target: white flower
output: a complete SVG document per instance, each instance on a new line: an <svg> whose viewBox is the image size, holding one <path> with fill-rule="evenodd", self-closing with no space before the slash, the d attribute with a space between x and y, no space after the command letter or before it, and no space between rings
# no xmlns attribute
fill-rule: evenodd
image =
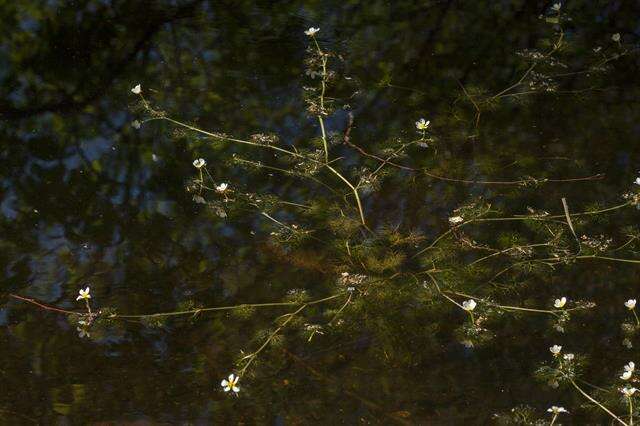
<svg viewBox="0 0 640 426"><path fill-rule="evenodd" d="M320 28L317 28L311 27L303 33L308 36L313 36L318 32L320 31Z"/></svg>
<svg viewBox="0 0 640 426"><path fill-rule="evenodd" d="M91 298L90 292L90 288L88 287L87 286L85 290L81 289L79 291L79 296L77 296L76 300L89 299Z"/></svg>
<svg viewBox="0 0 640 426"><path fill-rule="evenodd" d="M220 193L224 193L228 188L228 184L226 183L221 183L220 185L216 185L215 188L216 192Z"/></svg>
<svg viewBox="0 0 640 426"><path fill-rule="evenodd" d="M640 185L640 177L637 177L634 182L636 185Z"/></svg>
<svg viewBox="0 0 640 426"><path fill-rule="evenodd" d="M221 385L223 388L225 392L229 392L231 390L237 394L240 390L240 389L237 385L237 384L239 380L239 376L235 376L234 374L230 374L228 378L221 381Z"/></svg>
<svg viewBox="0 0 640 426"><path fill-rule="evenodd" d="M621 38L620 34L618 33L616 33L612 35L611 39L615 42L619 42Z"/></svg>
<svg viewBox="0 0 640 426"><path fill-rule="evenodd" d="M549 348L549 349L551 353L555 356L559 355L562 349L562 346L558 345L554 345Z"/></svg>
<svg viewBox="0 0 640 426"><path fill-rule="evenodd" d="M628 349L632 349L633 347L633 345L630 339L629 338L625 338L624 340L623 338L622 345L624 346Z"/></svg>
<svg viewBox="0 0 640 426"><path fill-rule="evenodd" d="M80 327L77 327L76 329L80 338L84 338L85 337L89 338L90 336L89 332L85 329Z"/></svg>
<svg viewBox="0 0 640 426"><path fill-rule="evenodd" d="M624 371L622 375L619 377L623 380L629 380L632 376L635 370L635 366L634 362L630 361L629 363L624 366Z"/></svg>
<svg viewBox="0 0 640 426"><path fill-rule="evenodd" d="M560 11L561 7L561 3L555 3L552 7L553 10L556 11Z"/></svg>
<svg viewBox="0 0 640 426"><path fill-rule="evenodd" d="M454 216L449 218L449 223L453 225L460 223L464 221L463 217L459 216Z"/></svg>
<svg viewBox="0 0 640 426"><path fill-rule="evenodd" d="M423 118L422 118L415 122L415 125L418 130L425 130L429 127L430 121L426 120Z"/></svg>
<svg viewBox="0 0 640 426"><path fill-rule="evenodd" d="M131 89L131 92L135 94L140 94L141 92L141 86L142 85L138 84L136 86Z"/></svg>
<svg viewBox="0 0 640 426"><path fill-rule="evenodd" d="M549 408L546 411L554 414L567 413L569 412L563 407L555 406L553 406Z"/></svg>
<svg viewBox="0 0 640 426"><path fill-rule="evenodd" d="M576 356L572 353L568 353L563 356L564 360L568 361L572 361L575 357Z"/></svg>
<svg viewBox="0 0 640 426"><path fill-rule="evenodd" d="M206 165L206 161L204 159L200 158L199 158L193 161L194 168L195 167L199 169Z"/></svg>
<svg viewBox="0 0 640 426"><path fill-rule="evenodd" d="M477 305L475 301L476 300L470 299L465 301L462 304L463 309L467 311L473 311Z"/></svg>
<svg viewBox="0 0 640 426"><path fill-rule="evenodd" d="M636 304L636 299L628 299L624 304L628 309L632 310L635 308Z"/></svg>
<svg viewBox="0 0 640 426"><path fill-rule="evenodd" d="M567 300L566 297L562 297L559 299L555 299L554 303L554 307L557 308L561 308L565 306Z"/></svg>
<svg viewBox="0 0 640 426"><path fill-rule="evenodd" d="M141 127L141 122L137 120L134 120L131 124L132 127L136 129L140 129Z"/></svg>
<svg viewBox="0 0 640 426"><path fill-rule="evenodd" d="M637 390L635 387L631 387L625 386L625 387L620 389L620 390L625 396L629 397L633 395Z"/></svg>

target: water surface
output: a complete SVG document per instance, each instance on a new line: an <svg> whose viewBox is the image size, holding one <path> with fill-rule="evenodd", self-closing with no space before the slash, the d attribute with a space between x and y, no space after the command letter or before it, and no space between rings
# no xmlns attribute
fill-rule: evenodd
<svg viewBox="0 0 640 426"><path fill-rule="evenodd" d="M503 217L529 213L528 208L563 215L562 197L573 212L620 204L638 174L638 6L632 2L571 1L564 4L563 43L554 65L541 67L534 86L521 85L504 93L528 71L528 51L549 52L561 28L550 21L550 1L204 2L22 1L0 5L0 179L0 360L0 417L4 424L380 424L486 424L520 404L530 405L542 419L550 405L563 405L573 413L561 419L566 424L604 424L610 420L601 411L580 409L585 400L572 388L552 388L532 378L537 367L551 358L547 348L557 342L590 359L584 378L605 387L636 351L623 347L620 325L629 315L621 303L638 293L638 267L632 263L587 260L489 281L505 264L490 264L470 289L507 305L549 308L555 296L596 302L597 308L574 318L563 334L556 332L547 315L502 314L488 325L494 338L484 344L466 342L457 333L467 314L428 291L412 275L433 267L432 259L416 254L449 228L455 207L481 198ZM360 191L368 228L345 234L289 206L270 210L275 220L312 230L315 237L298 244L278 239L279 226L255 209L229 207L227 218L195 201L186 188L197 173L192 160L203 157L216 182L228 182L236 191L325 207L327 216L358 218L348 191L335 176L323 176L339 195L318 184L274 171L248 171L231 160L275 161L269 152L222 141L212 141L159 120L134 129L130 122L146 117L131 89L138 82L154 105L176 119L247 140L254 133L277 133L280 146L306 148L321 135L317 119L305 110L304 87L318 83L305 74L309 26L321 27L316 39L332 57L337 76L330 89L336 109L325 118L336 166L354 180L361 166L375 169L380 164L344 143L344 136L364 150L386 156L393 141L419 138L413 123L421 117L431 120L429 148L413 146L395 162L418 171L388 167L376 187ZM327 325L342 303L314 306L265 350L242 378L237 398L223 392L219 382L236 368L241 353L256 350L290 308L214 312L156 321L129 320L93 326L84 338L66 316L9 297L14 293L64 310L82 310L77 290L90 285L93 307L128 314L147 314L205 307L282 301L291 290L305 289L313 300L326 297L344 270L389 282L345 307L336 324ZM574 223L578 235L612 238L612 250L636 232L637 209L618 210L600 220ZM392 249L402 259L390 268L342 255L345 240L390 258L384 238L392 230L424 237ZM474 228L467 237L492 247L512 233L534 244L544 232L509 223ZM487 254L458 247L460 265ZM640 259L640 247L632 243L616 256ZM478 116L472 101L494 97ZM307 325L322 324L323 334L306 335ZM502 293L486 290L499 284L509 287Z"/></svg>

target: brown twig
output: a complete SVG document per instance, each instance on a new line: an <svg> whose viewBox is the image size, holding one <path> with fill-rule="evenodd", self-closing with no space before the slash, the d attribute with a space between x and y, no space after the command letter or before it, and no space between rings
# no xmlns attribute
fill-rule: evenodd
<svg viewBox="0 0 640 426"><path fill-rule="evenodd" d="M348 114L348 121L346 129L344 133L344 143L348 145L350 144L350 134L353 127L354 119L353 111L352 113L351 110Z"/></svg>
<svg viewBox="0 0 640 426"><path fill-rule="evenodd" d="M78 312L66 310L43 304L33 299L13 294L9 294L10 297L23 301L33 304L45 310L63 313L67 315L84 315L84 312Z"/></svg>
<svg viewBox="0 0 640 426"><path fill-rule="evenodd" d="M452 178L435 174L422 169L402 165L379 156L368 152L359 146L350 141L350 139L345 137L344 143L354 149L364 156L381 162L383 166L388 165L395 167L402 170L406 170L416 172L421 172L427 176L439 180L467 184L502 185L524 185L533 181L542 183L551 182L555 183L568 182L589 181L602 179L606 176L601 173L584 177L561 179L551 179L545 178L535 179L503 180L489 181L460 179Z"/></svg>

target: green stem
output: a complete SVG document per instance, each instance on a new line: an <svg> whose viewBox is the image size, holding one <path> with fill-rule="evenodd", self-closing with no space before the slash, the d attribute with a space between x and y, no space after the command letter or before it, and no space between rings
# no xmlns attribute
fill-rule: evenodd
<svg viewBox="0 0 640 426"><path fill-rule="evenodd" d="M248 359L247 363L243 367L240 371L239 374L241 377L254 360L259 354L262 350L266 348L271 341L294 317L308 306L308 304L304 304L294 312L288 316L288 317L277 329L273 331L265 341L257 350L250 354L244 357L243 360Z"/></svg>
<svg viewBox="0 0 640 426"><path fill-rule="evenodd" d="M321 49L314 34L312 38L315 44L318 54L321 58L322 62L322 70L321 89L321 93L319 97L320 105L320 110L318 116L318 120L321 128L323 145L325 157L325 162L328 163L329 159L328 145L326 135L324 124L322 116L325 112L324 101L326 90L327 66L327 58Z"/></svg>
<svg viewBox="0 0 640 426"><path fill-rule="evenodd" d="M428 246L414 254L412 258L416 257L428 250L433 248L438 242L458 229L465 226L475 223L502 222L505 221L521 221L530 220L545 221L553 219L559 219L567 217L563 214L556 215L546 215L548 216L537 215L517 216L493 218L479 218L471 219L460 224L450 228L439 236ZM631 205L630 201L621 204L598 210L575 213L571 213L569 217L575 217L595 215L620 209ZM588 257L592 257L610 260L625 261L617 259L600 256L584 256L581 258ZM640 261L634 261L633 259L632 263L640 263ZM558 222L566 225L566 222Z"/></svg>
<svg viewBox="0 0 640 426"><path fill-rule="evenodd" d="M629 426L629 425L613 413L607 408L599 402L585 392L577 385L573 379L568 378L571 384L587 399L596 405L604 411L621 424L625 426Z"/></svg>
<svg viewBox="0 0 640 426"><path fill-rule="evenodd" d="M435 278L431 273L427 273L427 274L430 278L434 284L439 294L440 294L449 301L460 308L461 309L465 311L467 311L463 306L447 295L441 290ZM471 315L472 321L473 323L473 315Z"/></svg>
<svg viewBox="0 0 640 426"><path fill-rule="evenodd" d="M300 302L272 302L270 303L242 304L238 305L206 308L198 308L189 310L160 313L137 315L124 315L114 314L109 317L110 319L143 318L153 318L169 316L176 316L197 314L203 312L230 310L245 308L275 307L284 306L295 306L300 304ZM343 293L304 303L305 306L322 303L343 296Z"/></svg>
<svg viewBox="0 0 640 426"><path fill-rule="evenodd" d="M262 168L267 170L271 170L279 172L289 176L294 176L309 179L324 187L330 191L334 194L338 195L338 191L315 177L310 175L305 175L301 173L296 172L292 170L285 169L263 164L259 162L251 161L236 157L235 160L237 162L251 165L258 168Z"/></svg>
<svg viewBox="0 0 640 426"><path fill-rule="evenodd" d="M261 214L275 223L287 229L295 232L295 230L291 227L279 221L268 214L269 213L264 212L260 212Z"/></svg>
<svg viewBox="0 0 640 426"><path fill-rule="evenodd" d="M355 187L341 174L335 169L331 166L327 164L326 167L346 184L352 191L355 197L362 225L367 227L364 214L363 209L359 195L356 187Z"/></svg>
<svg viewBox="0 0 640 426"><path fill-rule="evenodd" d="M338 317L340 313L344 310L351 301L353 293L349 291L349 295L346 301L342 306L336 313L333 317L328 323L327 325L331 325Z"/></svg>
<svg viewBox="0 0 640 426"><path fill-rule="evenodd" d="M529 248L541 247L550 245L550 243L537 243L539 244L534 244L519 246L513 246L491 254L478 259L467 265L469 267L486 260L493 257L509 252L513 250Z"/></svg>
<svg viewBox="0 0 640 426"><path fill-rule="evenodd" d="M206 131L190 125L168 117L161 117L160 120L165 120L180 126L191 130L204 135L220 140L224 140L237 143L274 150L283 153L299 158L301 158L309 160L309 158L301 154L281 148L276 146L258 143L220 135Z"/></svg>
<svg viewBox="0 0 640 426"><path fill-rule="evenodd" d="M253 142L214 134L168 117L163 117L162 119L205 135L221 140L225 140L248 145L270 149L300 158L301 158L318 163L318 161L298 153L274 146L255 143ZM360 216L361 222L364 227L367 228L361 201L356 188L343 176L334 168L327 164L322 164L343 181L352 191L355 197Z"/></svg>
<svg viewBox="0 0 640 426"><path fill-rule="evenodd" d="M321 129L322 138L325 157L325 162L329 164L328 144L325 131L324 123L322 117L323 116L318 115L318 119Z"/></svg>

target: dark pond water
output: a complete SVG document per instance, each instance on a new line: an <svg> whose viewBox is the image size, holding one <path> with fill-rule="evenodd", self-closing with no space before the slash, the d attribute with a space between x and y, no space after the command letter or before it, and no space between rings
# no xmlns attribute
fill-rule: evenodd
<svg viewBox="0 0 640 426"><path fill-rule="evenodd" d="M638 211L630 205L599 213L603 209L633 202L640 158L640 100L637 46L640 33L640 5L632 1L565 1L558 13L548 1L143 1L68 1L19 0L0 4L0 418L3 424L518 424L512 408L528 405L531 424L551 422L550 405L567 408L555 424L606 424L616 421L566 381L557 388L533 376L541 364L555 365L548 348L555 343L577 356L575 383L627 423L631 422L618 375L640 346L626 300L640 295ZM332 168L357 187L367 227L362 226L352 190L324 165L320 123L305 98L314 100L321 80L307 60L317 49L305 32L312 25L330 68L324 119ZM279 136L273 145L304 156L288 161L286 153L203 135L158 118L132 127L154 115L131 90L137 83L156 114L246 141L257 133ZM136 315L286 301L292 304L150 317ZM200 172L191 163L205 158L207 185L230 184L224 193L192 187ZM77 291L90 286L92 318L53 310L84 312ZM231 373L241 373L238 394L224 392L219 382ZM542 213L553 215L547 220L479 221ZM455 304L472 298L478 302L472 327L468 313ZM431 122L423 140L414 123L422 116ZM557 323L560 310L583 308L588 301L597 305L571 311L571 320ZM554 311L553 299L566 295L567 307ZM310 301L335 297L309 306L298 303L304 291ZM249 365L240 359L263 346ZM312 176L299 168L319 166Z"/></svg>

